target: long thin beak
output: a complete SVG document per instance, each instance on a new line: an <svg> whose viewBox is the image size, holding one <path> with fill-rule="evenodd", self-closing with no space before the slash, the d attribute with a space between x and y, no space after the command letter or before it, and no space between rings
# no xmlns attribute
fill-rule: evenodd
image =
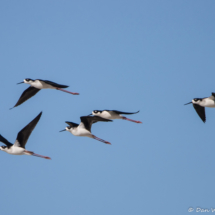
<svg viewBox="0 0 215 215"><path fill-rule="evenodd" d="M19 82L21 83L17 83L17 84L21 84L25 82Z"/></svg>
<svg viewBox="0 0 215 215"><path fill-rule="evenodd" d="M183 104L186 105L191 104L193 102L188 102L190 103Z"/></svg>
<svg viewBox="0 0 215 215"><path fill-rule="evenodd" d="M66 129L59 131L60 132L66 131Z"/></svg>

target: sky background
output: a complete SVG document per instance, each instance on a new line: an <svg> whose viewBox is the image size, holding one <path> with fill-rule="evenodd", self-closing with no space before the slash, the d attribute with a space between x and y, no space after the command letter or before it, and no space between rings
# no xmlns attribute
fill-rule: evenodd
<svg viewBox="0 0 215 215"><path fill-rule="evenodd" d="M215 140L214 136L215 124L215 109L206 108L207 121L204 125L191 105L183 106L194 98L209 97L215 90L215 1L190 0L171 1L117 0L103 1L93 0L89 1L47 0L29 1L1 0L0 5L0 72L1 81L0 106L0 134L14 144L18 132L42 111L42 117L29 138L26 149L42 155L50 156L52 161L30 156L14 156L0 151L1 170L0 213L6 215L16 214L89 215L170 215L195 214L196 212L188 213L188 207L215 209ZM100 110L106 109L133 112L140 110L138 114L130 115L130 119L141 120L142 125L122 120L107 123L103 122L94 124L92 128L93 134L112 143L108 145L86 137L76 137L68 132L58 133L68 125L64 121L80 122L80 116L88 115L95 109ZM55 90L42 90L36 95L21 105L11 110L28 84L16 85L26 78L48 80L69 86L68 90L81 93L78 97Z"/></svg>

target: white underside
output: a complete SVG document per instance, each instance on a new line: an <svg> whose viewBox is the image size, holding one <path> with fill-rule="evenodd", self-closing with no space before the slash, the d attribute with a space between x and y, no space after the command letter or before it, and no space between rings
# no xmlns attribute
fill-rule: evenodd
<svg viewBox="0 0 215 215"><path fill-rule="evenodd" d="M203 99L199 104L200 106L205 107L215 108L215 104L214 100L207 98L205 99Z"/></svg>
<svg viewBox="0 0 215 215"><path fill-rule="evenodd" d="M93 113L93 115L99 116L106 119L122 119L122 116L118 114L114 113L116 112L110 111L103 111L102 113L98 113L98 114Z"/></svg>
<svg viewBox="0 0 215 215"><path fill-rule="evenodd" d="M77 136L83 136L92 138L93 135L86 129L79 125L78 127L69 129L68 131L74 135Z"/></svg>
<svg viewBox="0 0 215 215"><path fill-rule="evenodd" d="M6 147L3 151L7 152L8 154L17 155L28 155L30 154L26 153L24 148L15 146L14 145L8 149Z"/></svg>
<svg viewBox="0 0 215 215"><path fill-rule="evenodd" d="M38 89L55 89L57 88L50 85L45 83L45 82L37 80L33 81L35 82L30 83L30 85Z"/></svg>

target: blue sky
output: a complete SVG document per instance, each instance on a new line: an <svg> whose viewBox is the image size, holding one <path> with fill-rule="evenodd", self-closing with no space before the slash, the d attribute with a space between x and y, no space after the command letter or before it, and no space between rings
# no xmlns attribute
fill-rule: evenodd
<svg viewBox="0 0 215 215"><path fill-rule="evenodd" d="M13 143L19 131L43 110L43 115L29 139L26 148L33 152L52 157L51 161L31 156L14 156L0 152L2 182L0 195L1 213L5 215L18 214L35 214L116 215L144 214L153 215L189 214L188 207L215 208L215 190L214 186L215 148L214 130L215 110L206 108L207 123L203 123L192 106L183 106L192 99L210 96L215 90L215 58L215 2L211 0L205 1L196 0L184 1L124 1L120 0L110 1L6 1L0 1L0 38L1 104L0 109L1 115L0 134ZM113 109L128 112L141 111L129 118L142 121L143 125L121 120L105 123L96 123L92 128L93 134L112 143L112 145L107 145L93 139L74 136L68 132L58 132L66 127L65 121L80 122L80 116L88 115L94 110ZM54 90L43 90L20 106L10 110L28 85L17 85L25 78L48 80L71 86L67 89L81 94L76 96Z"/></svg>

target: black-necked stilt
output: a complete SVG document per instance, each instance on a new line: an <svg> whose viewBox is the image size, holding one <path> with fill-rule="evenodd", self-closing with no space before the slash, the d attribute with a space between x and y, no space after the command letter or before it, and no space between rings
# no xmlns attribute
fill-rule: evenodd
<svg viewBox="0 0 215 215"><path fill-rule="evenodd" d="M135 114L139 112L139 111L131 113L129 112L123 112L115 110L102 110L104 111L98 110L94 110L91 115L99 116L106 119L122 119L130 121L137 123L142 123L141 121L137 121L135 120L129 119L121 115L122 114L127 114L127 115L131 114Z"/></svg>
<svg viewBox="0 0 215 215"><path fill-rule="evenodd" d="M203 98L195 98L190 102L185 104L185 105L190 104L192 103L197 113L204 123L206 121L205 108L206 107L214 108L215 106L215 93L211 93L213 94L209 97Z"/></svg>
<svg viewBox="0 0 215 215"><path fill-rule="evenodd" d="M81 118L80 116L81 122L79 125L75 123L71 122L66 122L69 126L65 127L67 128L59 132L65 131L68 131L72 133L73 135L78 136L83 136L93 138L97 140L107 144L111 144L110 142L103 140L97 137L91 133L91 128L92 124L97 122L100 121L108 122L109 121L113 121L111 120L106 119L96 116L82 116Z"/></svg>
<svg viewBox="0 0 215 215"><path fill-rule="evenodd" d="M65 88L69 87L65 85L61 85L47 80L43 80L39 79L34 80L27 78L28 79L24 79L24 81L17 84L25 83L31 85L31 86L24 91L18 101L15 105L14 107L16 107L24 102L33 96L42 89L52 89L61 90L61 91L69 93L75 95L79 95L79 93L70 92L61 88Z"/></svg>
<svg viewBox="0 0 215 215"><path fill-rule="evenodd" d="M0 141L4 143L7 146L1 146L0 149L1 150L13 155L31 155L47 159L51 159L50 157L39 155L25 149L25 146L31 133L35 127L39 120L42 114L42 112L34 119L18 133L16 140L14 144L10 143L10 142L0 135Z"/></svg>

